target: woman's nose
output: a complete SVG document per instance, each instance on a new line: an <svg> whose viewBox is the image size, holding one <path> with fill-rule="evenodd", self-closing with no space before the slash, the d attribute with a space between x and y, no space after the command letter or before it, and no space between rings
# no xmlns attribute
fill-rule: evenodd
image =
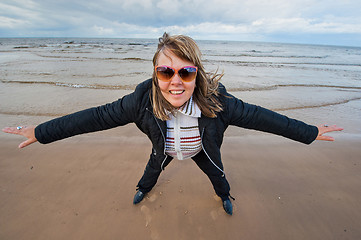
<svg viewBox="0 0 361 240"><path fill-rule="evenodd" d="M176 75L175 73L171 80L171 84L178 85L178 84L182 84L182 80L178 74L177 72Z"/></svg>

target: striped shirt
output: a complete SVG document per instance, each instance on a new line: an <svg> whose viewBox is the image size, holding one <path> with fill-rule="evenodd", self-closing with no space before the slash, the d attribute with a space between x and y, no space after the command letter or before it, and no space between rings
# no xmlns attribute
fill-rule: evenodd
<svg viewBox="0 0 361 240"><path fill-rule="evenodd" d="M173 114L169 112L170 120L166 120L167 126L166 149L167 154L180 160L188 159L194 156L201 151L202 147L200 134L198 126L198 118L201 117L201 112L198 106L194 102L192 98L187 102L183 108L178 110Z"/></svg>

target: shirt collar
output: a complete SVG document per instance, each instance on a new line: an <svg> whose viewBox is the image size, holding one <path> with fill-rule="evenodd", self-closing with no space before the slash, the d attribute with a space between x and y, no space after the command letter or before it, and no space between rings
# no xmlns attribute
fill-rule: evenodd
<svg viewBox="0 0 361 240"><path fill-rule="evenodd" d="M178 112L183 114L184 115L198 118L201 117L201 111L197 104L193 101L193 96L191 96L191 97L181 108L177 109ZM167 114L169 114L171 113L167 111Z"/></svg>

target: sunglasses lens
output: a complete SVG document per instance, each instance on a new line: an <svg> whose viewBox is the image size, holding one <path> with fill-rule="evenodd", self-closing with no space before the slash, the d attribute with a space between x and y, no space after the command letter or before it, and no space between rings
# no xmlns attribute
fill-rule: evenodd
<svg viewBox="0 0 361 240"><path fill-rule="evenodd" d="M197 72L197 68L193 67L187 67L180 69L178 72L179 75L183 81L188 82L193 81L195 79Z"/></svg>
<svg viewBox="0 0 361 240"><path fill-rule="evenodd" d="M173 68L165 66L160 66L156 67L156 75L159 80L164 81L170 81L174 75L176 71ZM195 67L189 66L191 67L185 67L178 70L178 74L181 79L186 82L189 82L194 80L196 76L197 72L197 68Z"/></svg>
<svg viewBox="0 0 361 240"><path fill-rule="evenodd" d="M156 74L158 79L164 81L168 81L173 77L174 73L175 73L173 69L166 67L161 66L156 68Z"/></svg>

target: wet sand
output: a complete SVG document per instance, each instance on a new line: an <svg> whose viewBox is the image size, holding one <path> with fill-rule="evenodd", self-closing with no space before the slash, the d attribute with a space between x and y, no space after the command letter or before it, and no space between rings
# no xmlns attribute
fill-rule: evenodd
<svg viewBox="0 0 361 240"><path fill-rule="evenodd" d="M253 239L361 239L361 233L361 154L359 138L349 138L337 133L337 142L316 142L309 146L266 134L244 134L233 129L227 132L222 150L224 164L231 187L231 194L235 197L233 217L226 215L207 178L192 161L173 161L162 174L156 186L138 206L132 204L135 187L144 170L150 151L150 142L132 125L98 133L78 136L47 145L35 144L22 150L16 149L22 137L0 133L0 191L0 239Z"/></svg>

